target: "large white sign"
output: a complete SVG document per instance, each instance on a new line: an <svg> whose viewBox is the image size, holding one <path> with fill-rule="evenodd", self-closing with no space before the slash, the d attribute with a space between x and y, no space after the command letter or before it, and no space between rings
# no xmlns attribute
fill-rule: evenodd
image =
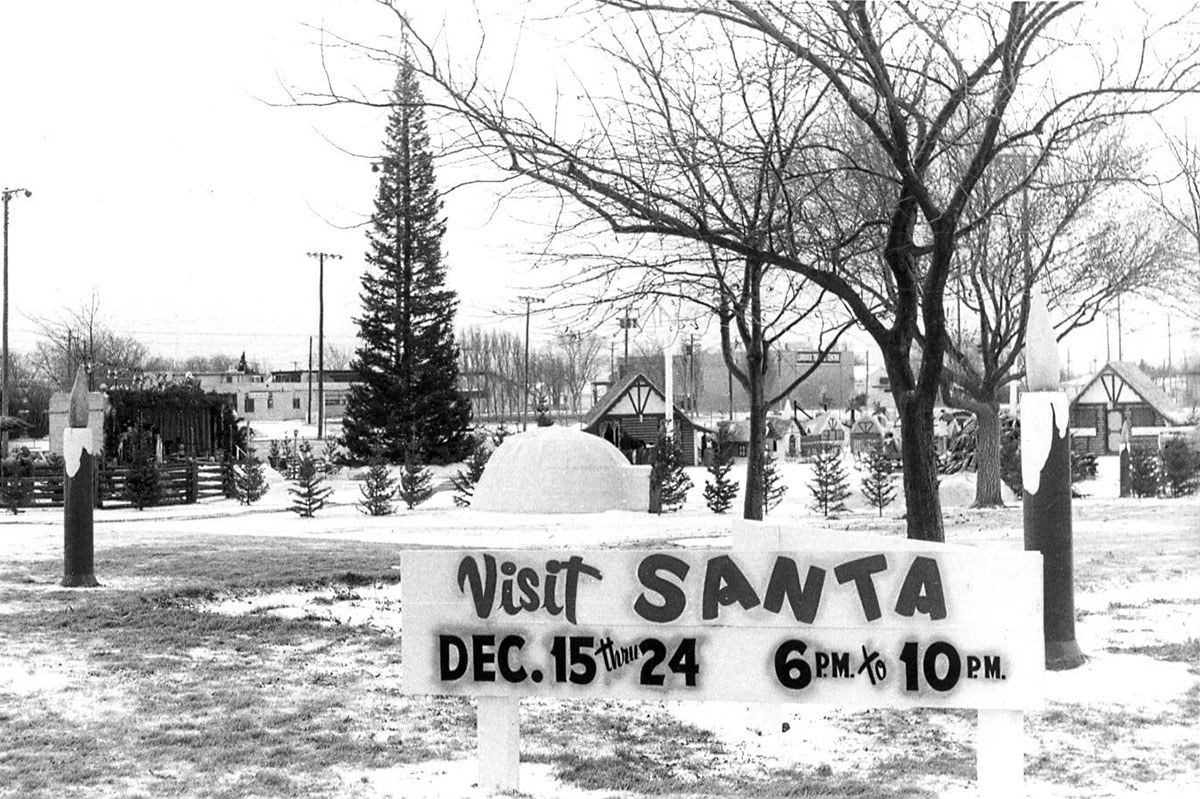
<svg viewBox="0 0 1200 799"><path fill-rule="evenodd" d="M726 700L860 705L1027 709L1041 707L1044 651L1041 629L1041 563L1036 553L966 549L892 551L876 550L745 552L666 549L655 551L412 551L403 557L403 690L408 693L524 697Z"/></svg>

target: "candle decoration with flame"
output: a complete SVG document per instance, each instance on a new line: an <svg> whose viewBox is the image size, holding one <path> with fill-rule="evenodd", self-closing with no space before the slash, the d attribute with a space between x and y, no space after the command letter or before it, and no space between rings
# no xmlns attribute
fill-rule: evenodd
<svg viewBox="0 0 1200 799"><path fill-rule="evenodd" d="M1074 608L1069 407L1067 396L1060 388L1057 346L1045 301L1040 292L1035 289L1031 298L1025 348L1025 366L1029 390L1020 397L1021 454L1024 536L1025 550L1041 552L1043 559L1043 611L1047 669L1064 671L1081 665L1086 661L1075 639Z"/></svg>
<svg viewBox="0 0 1200 799"><path fill-rule="evenodd" d="M82 365L77 371L69 402L68 425L64 431L64 574L61 585L65 587L95 587L99 585L94 575L93 511L94 497L94 464L92 431L89 427L89 400L87 374Z"/></svg>

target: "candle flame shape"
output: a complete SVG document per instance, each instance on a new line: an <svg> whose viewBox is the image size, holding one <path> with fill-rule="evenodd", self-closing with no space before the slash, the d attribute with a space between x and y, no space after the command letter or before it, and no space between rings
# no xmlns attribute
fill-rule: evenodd
<svg viewBox="0 0 1200 799"><path fill-rule="evenodd" d="M1045 299L1036 286L1031 292L1029 313L1025 343L1025 362L1028 387L1032 391L1056 391L1060 388L1057 344Z"/></svg>
<svg viewBox="0 0 1200 799"><path fill-rule="evenodd" d="M89 405L87 376L84 367L80 366L77 370L69 401L68 425L72 428L88 428Z"/></svg>

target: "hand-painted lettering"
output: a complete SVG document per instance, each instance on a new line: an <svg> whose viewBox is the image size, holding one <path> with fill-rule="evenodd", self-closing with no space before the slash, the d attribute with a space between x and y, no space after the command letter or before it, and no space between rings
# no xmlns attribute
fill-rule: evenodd
<svg viewBox="0 0 1200 799"><path fill-rule="evenodd" d="M886 556L882 554L876 554L841 564L834 569L835 576L840 585L854 581L865 617L869 621L876 621L882 615L872 575L886 570L888 566Z"/></svg>
<svg viewBox="0 0 1200 799"><path fill-rule="evenodd" d="M899 593L895 610L901 616L912 617L916 611L928 615L932 621L946 618L947 612L940 573L937 561L930 557L917 556L910 567Z"/></svg>
<svg viewBox="0 0 1200 799"><path fill-rule="evenodd" d="M511 561L503 561L497 569L497 559L491 555L484 553L482 570L475 556L467 556L460 561L457 577L458 588L463 593L469 593L477 616L482 619L489 618L495 609L497 582L500 588L500 609L510 616L544 609L551 616L563 614L568 622L575 624L580 577L588 576L601 581L602 575L599 570L586 564L581 556L576 555L564 560L546 560L544 582L535 567L521 566ZM559 592L560 577L562 585L562 596L560 601ZM543 590L539 595L539 584Z"/></svg>
<svg viewBox="0 0 1200 799"><path fill-rule="evenodd" d="M673 576L682 584L691 568L684 560L666 554L654 554L643 559L638 568L638 577L641 584L647 589L657 594L662 600L659 605L648 599L645 592L639 595L634 605L635 612L641 617L651 622L666 623L674 621L680 617L686 608L686 596L680 585L665 579L662 575L663 571Z"/></svg>

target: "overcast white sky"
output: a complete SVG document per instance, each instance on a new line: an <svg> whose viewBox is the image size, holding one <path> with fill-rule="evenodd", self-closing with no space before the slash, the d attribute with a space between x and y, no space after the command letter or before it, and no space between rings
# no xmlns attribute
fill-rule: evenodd
<svg viewBox="0 0 1200 799"><path fill-rule="evenodd" d="M376 180L368 159L379 152L384 123L381 111L273 107L265 101L287 102L281 82L300 88L321 89L319 34L321 24L364 40L395 29L394 19L369 0L228 0L191 4L122 0L103 3L69 0L55 3L4 3L0 8L0 185L31 189L33 197L13 199L10 208L10 337L13 350L31 349L37 332L29 317L55 316L87 301L95 287L106 322L168 356L237 351L281 369L306 358L308 337L317 327L317 263L304 254L315 249L339 253L345 260L326 264L326 338L347 347L353 343L366 233L357 227L371 211ZM450 283L462 296L459 324L495 322L489 309L514 306L504 295L509 265L522 259L504 239L506 224L483 225L491 208L483 193L460 192L448 199ZM369 90L391 86L394 70L359 64L337 76Z"/></svg>
<svg viewBox="0 0 1200 799"><path fill-rule="evenodd" d="M218 0L190 4L127 0L0 3L0 184L34 192L12 201L10 231L10 346L18 351L31 349L37 336L29 317L54 316L86 302L95 288L107 324L167 356L239 351L279 369L304 360L317 324L317 263L304 255L312 249L340 253L345 259L326 266L326 339L352 347L366 234L356 226L370 213L375 184L368 159L379 152L384 114L364 109L322 110L271 106L288 98L280 84L321 89L319 26L362 41L397 32L393 18L370 0ZM514 309L524 281L525 252L538 249L537 230L516 223L481 190L467 190L447 197L449 282L461 295L459 325L502 323L493 309ZM390 86L395 74L390 67L340 62L333 73L346 89L353 82L369 93ZM1075 364L1104 354L1102 326L1076 345ZM435 24L449 6L431 2L412 5L419 24L423 13ZM1161 326L1151 325L1146 342L1165 339ZM1176 325L1177 360L1188 330Z"/></svg>

